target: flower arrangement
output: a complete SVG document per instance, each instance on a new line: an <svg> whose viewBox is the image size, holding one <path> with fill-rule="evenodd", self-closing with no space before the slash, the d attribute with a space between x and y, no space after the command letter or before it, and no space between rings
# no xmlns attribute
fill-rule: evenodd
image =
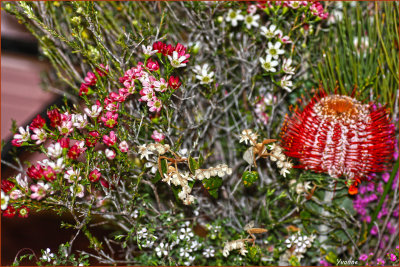
<svg viewBox="0 0 400 267"><path fill-rule="evenodd" d="M48 107L44 115L36 115L29 124L13 128L11 160L2 159L2 163L16 171L11 177L3 178L1 184L2 216L6 219L27 218L36 211L47 210L72 216L72 222L62 222L62 228L74 229L75 235L58 246L17 252L13 264L62 265L294 265L338 265L351 259L358 264L397 264L398 219L398 162L396 146L398 111L390 97L398 94L398 66L392 60L395 54L398 15L393 7L399 3L337 3L300 1L216 2L85 2L2 2L3 9L17 17L39 40L41 52L55 67L44 84L65 93L65 105ZM43 158L32 162L20 162L17 151L38 153ZM77 236L86 238L90 245L86 250L77 249ZM359 68L369 72L369 64L379 64L367 78ZM356 39L360 40L348 46L344 38ZM93 230L108 229L102 236ZM354 22L360 30L354 34Z"/></svg>

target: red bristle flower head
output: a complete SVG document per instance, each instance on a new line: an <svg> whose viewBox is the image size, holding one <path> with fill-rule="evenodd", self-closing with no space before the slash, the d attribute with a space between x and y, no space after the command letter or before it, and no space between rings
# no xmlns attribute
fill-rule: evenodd
<svg viewBox="0 0 400 267"><path fill-rule="evenodd" d="M349 194L357 194L357 186L368 173L380 172L386 169L385 164L391 160L394 149L394 128L390 121L386 108L378 108L373 104L364 104L351 97L342 95L327 95L324 91L314 96L308 105L302 111L296 110L290 119L288 119L282 129L282 146L286 151L287 156L296 158L301 162L297 167L312 170L318 173L328 173L331 177L338 178L344 175L349 180L345 183L349 186Z"/></svg>

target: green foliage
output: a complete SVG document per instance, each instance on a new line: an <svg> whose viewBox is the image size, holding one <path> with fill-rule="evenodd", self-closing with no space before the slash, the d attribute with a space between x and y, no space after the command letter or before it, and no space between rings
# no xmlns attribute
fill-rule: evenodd
<svg viewBox="0 0 400 267"><path fill-rule="evenodd" d="M245 171L242 176L243 184L248 187L252 185L253 183L259 179L259 176L257 172L255 171L249 172L251 171Z"/></svg>
<svg viewBox="0 0 400 267"><path fill-rule="evenodd" d="M398 97L399 82L398 78L399 68L398 55L399 33L398 29L399 13L398 2L357 2L356 8L350 8L348 3L343 2L343 19L338 21L337 23L320 43L321 52L314 51L315 55L311 64L316 87L320 81L327 92L334 92L337 86L338 93L351 95L356 86L355 95L358 100L367 101L373 99L381 103L387 103L392 110ZM372 9L365 7L368 5L375 5Z"/></svg>

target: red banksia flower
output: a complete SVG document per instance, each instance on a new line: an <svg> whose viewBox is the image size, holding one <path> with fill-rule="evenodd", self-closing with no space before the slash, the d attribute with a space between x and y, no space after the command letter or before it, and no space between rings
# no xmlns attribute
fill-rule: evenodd
<svg viewBox="0 0 400 267"><path fill-rule="evenodd" d="M364 104L351 97L342 95L327 95L324 91L312 98L311 102L302 111L296 110L290 119L288 119L282 129L282 146L286 151L287 156L299 159L300 163L297 167L312 170L319 173L324 172L335 178L343 176L347 177L350 195L358 193L357 186L369 173L385 171L385 165L392 157L394 149L394 128L390 121L386 108L376 108L374 104Z"/></svg>

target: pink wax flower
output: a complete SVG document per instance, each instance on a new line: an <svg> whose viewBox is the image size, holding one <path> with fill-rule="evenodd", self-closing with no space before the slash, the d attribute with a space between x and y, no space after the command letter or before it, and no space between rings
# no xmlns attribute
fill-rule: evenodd
<svg viewBox="0 0 400 267"><path fill-rule="evenodd" d="M117 139L116 135L115 135L114 131L112 131L109 133L109 137L108 135L104 135L103 138L103 142L108 146L112 146L116 143Z"/></svg>
<svg viewBox="0 0 400 267"><path fill-rule="evenodd" d="M151 136L156 142L160 142L165 139L165 135L161 133L160 133L156 130L154 130L152 135Z"/></svg>

